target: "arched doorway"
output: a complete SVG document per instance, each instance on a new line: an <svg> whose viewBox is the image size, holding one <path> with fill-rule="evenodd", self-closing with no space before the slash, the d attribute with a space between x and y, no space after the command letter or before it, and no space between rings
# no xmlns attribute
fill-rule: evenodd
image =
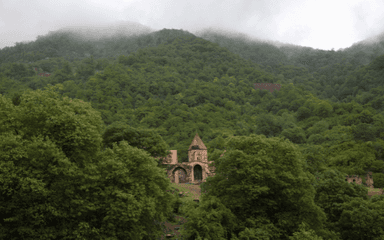
<svg viewBox="0 0 384 240"><path fill-rule="evenodd" d="M187 173L186 173L185 169L181 168L182 167L177 167L173 172L173 177L174 183L187 183L188 181L187 177Z"/></svg>
<svg viewBox="0 0 384 240"><path fill-rule="evenodd" d="M194 181L200 181L198 180L202 181L203 180L202 177L202 167L199 165L195 165L194 168Z"/></svg>

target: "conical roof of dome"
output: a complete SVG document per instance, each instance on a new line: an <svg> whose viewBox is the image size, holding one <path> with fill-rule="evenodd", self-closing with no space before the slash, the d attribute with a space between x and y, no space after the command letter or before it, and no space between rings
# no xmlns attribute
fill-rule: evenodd
<svg viewBox="0 0 384 240"><path fill-rule="evenodd" d="M192 150L192 146L198 145L196 146L200 147L198 148L202 150L207 150L207 149L203 142L200 138L197 132L193 140L192 141L191 145L189 146L189 150Z"/></svg>

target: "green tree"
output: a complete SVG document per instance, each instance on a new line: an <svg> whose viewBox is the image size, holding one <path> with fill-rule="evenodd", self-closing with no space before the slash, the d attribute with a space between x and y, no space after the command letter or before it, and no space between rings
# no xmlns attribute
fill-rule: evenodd
<svg viewBox="0 0 384 240"><path fill-rule="evenodd" d="M64 82L69 80L74 79L74 74L73 74L71 66L70 66L68 61L65 61L62 69L58 70L58 69L55 70L53 75L54 79L56 79L58 83L64 83Z"/></svg>
<svg viewBox="0 0 384 240"><path fill-rule="evenodd" d="M35 77L31 77L29 82L26 83L26 86L33 90L42 89L48 85L50 81L47 78L39 76L33 76Z"/></svg>
<svg viewBox="0 0 384 240"><path fill-rule="evenodd" d="M375 188L384 188L384 174L380 172L381 173L373 173L374 185ZM380 161L380 165L383 166L384 162L382 161ZM382 167L381 169L383 169Z"/></svg>
<svg viewBox="0 0 384 240"><path fill-rule="evenodd" d="M20 90L22 88L27 88L21 84L17 81L6 77L4 75L0 75L0 94L6 95L12 93L10 92L15 92Z"/></svg>
<svg viewBox="0 0 384 240"><path fill-rule="evenodd" d="M259 114L261 115L257 116L256 122L257 126L256 134L262 134L268 137L272 137L276 136L281 133L282 128L277 117L271 114Z"/></svg>
<svg viewBox="0 0 384 240"><path fill-rule="evenodd" d="M326 159L327 153L326 149L321 145L303 144L298 146L300 148L303 155L304 159L306 159L306 164L304 169L312 174L314 174L319 171L323 171L323 170L327 169Z"/></svg>
<svg viewBox="0 0 384 240"><path fill-rule="evenodd" d="M28 68L26 64L22 63L10 63L7 68L6 75L7 77L11 78L20 79L20 78L33 76L34 74L33 70Z"/></svg>
<svg viewBox="0 0 384 240"><path fill-rule="evenodd" d="M325 142L326 140L326 138L321 134L313 134L308 138L307 143L312 144L319 145Z"/></svg>
<svg viewBox="0 0 384 240"><path fill-rule="evenodd" d="M364 175L367 169L368 169L372 166L376 159L375 152L371 142L361 143L357 143L354 141L348 141L350 142L345 142L335 145L330 148L331 153L328 156L328 166L339 169L341 171L345 172L350 175L355 174Z"/></svg>
<svg viewBox="0 0 384 240"><path fill-rule="evenodd" d="M326 169L315 174L316 179L313 184L316 190L316 194L314 199L317 206L321 207L327 215L326 227L331 231L333 231L337 233L340 232L340 228L338 228L338 223L343 212L342 204L350 201L355 198L360 198L368 201L368 191L366 187L362 185L352 184L348 183L345 178L346 174L334 169ZM370 226L366 226L368 231L369 227Z"/></svg>
<svg viewBox="0 0 384 240"><path fill-rule="evenodd" d="M87 58L81 61L81 62L77 69L75 74L76 78L81 80L84 81L88 80L89 77L94 75L96 66L96 62L93 58L93 56L89 57L91 58Z"/></svg>
<svg viewBox="0 0 384 240"><path fill-rule="evenodd" d="M384 67L384 55L382 55L373 60L369 65L369 68L373 70L379 71L383 71Z"/></svg>
<svg viewBox="0 0 384 240"><path fill-rule="evenodd" d="M375 201L369 201L359 198L351 199L351 201L345 202L341 205L342 212L338 221L337 226L340 232L343 239L357 240L362 239L375 239L379 240L384 238L384 197L380 196L381 197L373 197L378 199Z"/></svg>
<svg viewBox="0 0 384 240"><path fill-rule="evenodd" d="M200 211L196 213L196 204L183 204L180 210L184 212L188 219L189 225L184 224L180 232L183 236L188 236L188 239L223 239L221 240L229 239L230 236L235 237L232 232L235 228L236 224L236 218L234 214L224 205L220 201L214 197L201 203L198 208Z"/></svg>
<svg viewBox="0 0 384 240"><path fill-rule="evenodd" d="M300 127L296 127L294 128L285 129L281 132L281 136L282 136L288 139L292 142L298 144L304 143L306 140L306 138L304 130Z"/></svg>
<svg viewBox="0 0 384 240"><path fill-rule="evenodd" d="M325 137L326 141L325 143L324 141L324 146L331 147L343 142L353 141L353 136L352 131L350 126L343 126L337 125L339 126L335 126L330 130L325 131L322 135Z"/></svg>
<svg viewBox="0 0 384 240"><path fill-rule="evenodd" d="M123 122L118 121L108 126L105 130L103 134L103 141L104 147L108 148L112 148L113 143L120 143L121 141L125 141L131 146L143 149L147 152L153 157L158 159L159 165L161 162L160 158L165 158L168 154L169 146L162 138L158 133L151 129L140 129L134 128L130 126Z"/></svg>
<svg viewBox="0 0 384 240"><path fill-rule="evenodd" d="M363 141L365 142L370 141L374 141L375 137L376 134L377 136L376 128L370 124L362 123L357 124L359 125L353 125L352 128L352 133L356 141Z"/></svg>
<svg viewBox="0 0 384 240"><path fill-rule="evenodd" d="M103 125L100 114L91 108L91 104L60 97L51 86L46 90L24 92L18 106L14 106L10 100L0 94L0 177L0 235L0 239L51 239L56 238L83 239L153 239L161 233L161 226L155 224L154 220L163 221L171 210L172 198L166 191L169 187L169 180L148 153L124 143L114 144L112 149L101 151L102 143L101 132Z"/></svg>
<svg viewBox="0 0 384 240"><path fill-rule="evenodd" d="M185 228L190 234L199 221L203 221L208 211L204 203L212 200L219 201L237 217L235 229L224 220L221 224L223 228L228 230L227 237L233 232L237 236L245 235L257 237L268 237L272 239L286 239L299 229L299 225L303 222L307 223L318 235L325 235L326 231L321 228L325 219L325 215L320 207L316 206L313 201L315 191L311 184L314 176L303 171L303 161L300 151L291 143L278 138L269 138L252 134L248 137L230 137L226 142L227 151L222 158L216 159L216 175L207 179L201 186L203 194L201 198L202 204L195 209L188 211L189 220L185 224ZM198 228L200 236L209 236L208 234L218 223L212 219L204 220L207 228Z"/></svg>
<svg viewBox="0 0 384 240"><path fill-rule="evenodd" d="M331 104L327 101L319 101L314 107L314 114L317 116L325 118L330 116L332 114L333 110L333 108Z"/></svg>
<svg viewBox="0 0 384 240"><path fill-rule="evenodd" d="M309 239L316 240L324 240L322 239L324 238L316 236L314 231L309 229L308 231L306 230L307 226L305 223L302 223L300 226L300 232L298 232L294 233L292 237L289 237L290 240L305 240Z"/></svg>
<svg viewBox="0 0 384 240"><path fill-rule="evenodd" d="M297 120L301 121L311 116L312 115L312 111L308 108L303 106L301 107L297 110Z"/></svg>
<svg viewBox="0 0 384 240"><path fill-rule="evenodd" d="M319 134L329 129L329 123L325 120L323 120L316 123L311 127L307 129L307 136L311 136L313 134Z"/></svg>
<svg viewBox="0 0 384 240"><path fill-rule="evenodd" d="M292 128L296 127L296 120L294 114L290 113L289 112L287 109L282 109L276 114L281 116L278 119L283 130L286 129Z"/></svg>

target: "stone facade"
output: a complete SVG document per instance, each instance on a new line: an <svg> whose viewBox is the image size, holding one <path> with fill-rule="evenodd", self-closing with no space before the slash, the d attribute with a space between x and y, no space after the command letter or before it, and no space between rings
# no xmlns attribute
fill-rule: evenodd
<svg viewBox="0 0 384 240"><path fill-rule="evenodd" d="M207 151L206 147L200 138L196 132L196 134L188 150L188 162L178 163L177 154L177 150L170 150L171 153L164 159L162 163L170 166L167 170L167 174L172 183L190 183L205 182L207 177L215 175L215 166L210 166L214 161L208 161Z"/></svg>
<svg viewBox="0 0 384 240"><path fill-rule="evenodd" d="M361 185L362 183L362 178L361 178L357 175L353 175L355 176L348 176L346 177L346 181L348 181L350 183L355 182L357 184ZM371 188L375 188L373 186L373 181L372 172L368 172L366 177L365 180L366 178L366 183L367 187Z"/></svg>

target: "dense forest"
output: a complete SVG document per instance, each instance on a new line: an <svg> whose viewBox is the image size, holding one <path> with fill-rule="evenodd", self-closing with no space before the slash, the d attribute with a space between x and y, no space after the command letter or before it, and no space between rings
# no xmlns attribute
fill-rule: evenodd
<svg viewBox="0 0 384 240"><path fill-rule="evenodd" d="M44 133L54 140L62 129L70 130L57 123L57 117L46 110L44 117L53 123L45 123L37 116L37 112L43 114L42 108L51 109L53 103L61 105L55 114L73 111L68 117L71 126L79 132L77 125L94 131L87 140L91 145L100 140L101 148L98 154L107 158L107 153L122 154L126 148L140 155L142 151L155 158L167 156L167 150L177 150L179 162L188 162L188 146L197 132L208 149L208 160L220 163L219 156L225 148L229 154L228 159L237 159L240 149L249 156L261 150L253 146L246 150L245 145L258 142L259 146L283 146L300 155L303 173L311 175L311 184L314 188L315 203L324 211L330 223L322 229L317 229L307 221L316 234L326 239L382 239L384 235L384 197L378 196L368 200L362 186L344 187L345 175L358 175L364 178L368 171L373 172L374 188L384 188L384 36L372 41L363 41L344 49L327 51L292 45L250 39L245 36L237 35L230 36L210 31L201 32L198 36L182 30L164 29L159 31L128 37L121 35L89 40L82 32L60 30L38 37L36 41L25 43L18 43L13 47L6 47L0 50L0 109L0 133L3 139L10 134L23 135L22 139L32 141L34 134ZM251 233L244 231L246 224L232 231L232 238L205 238L213 239L284 239L299 231L300 220L295 226L284 225L276 218L266 221L275 227L260 227L264 221L253 219L255 232ZM10 169L11 150L7 146L17 142L3 140L0 144L0 169ZM372 216L354 237L349 237L347 229L353 227L353 213L359 213L358 217ZM319 193L338 189L326 179L333 179L335 184L342 178L340 197L319 197ZM272 92L255 88L255 83L270 83L282 85L280 89ZM79 150L69 150L68 143L63 140L61 150L68 156L77 156ZM332 201L345 204L345 215L340 209L332 210ZM140 235L115 235L120 236L135 236L139 239L147 239L140 227L133 227ZM0 201L11 201L4 194L7 188L0 188ZM5 216L11 216L5 206L0 211ZM9 183L12 177L0 177L0 181ZM13 225L0 219L0 224L9 228ZM88 151L96 153L96 148L81 147ZM240 238L246 234L260 238ZM0 235L4 237L11 233L3 230ZM270 232L278 232L282 235L278 238ZM221 169L229 162L222 160ZM159 159L155 168L161 168ZM97 124L97 131L93 128L92 124ZM122 144L122 140L126 141L129 145ZM12 153L15 162L18 158ZM331 188L324 190L325 185ZM352 202L358 198L360 202Z"/></svg>

